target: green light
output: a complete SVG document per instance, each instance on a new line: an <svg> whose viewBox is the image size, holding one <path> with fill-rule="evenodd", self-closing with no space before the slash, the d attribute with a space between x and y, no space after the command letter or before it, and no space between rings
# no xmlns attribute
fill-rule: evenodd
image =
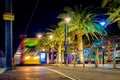
<svg viewBox="0 0 120 80"><path fill-rule="evenodd" d="M36 46L38 44L35 42L27 42L26 41L25 46L33 47L31 46Z"/></svg>

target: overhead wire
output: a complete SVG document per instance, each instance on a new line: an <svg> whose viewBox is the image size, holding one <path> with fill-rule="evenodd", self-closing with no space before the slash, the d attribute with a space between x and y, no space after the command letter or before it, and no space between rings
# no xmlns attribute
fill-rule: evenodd
<svg viewBox="0 0 120 80"><path fill-rule="evenodd" d="M33 15L34 15L39 2L39 0L37 0L37 1L34 8L31 16L26 27L24 34L26 34L30 25L31 21L32 21Z"/></svg>

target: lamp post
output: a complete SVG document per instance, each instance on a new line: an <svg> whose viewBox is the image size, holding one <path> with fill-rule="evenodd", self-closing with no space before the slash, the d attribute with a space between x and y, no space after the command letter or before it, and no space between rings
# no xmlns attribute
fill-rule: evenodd
<svg viewBox="0 0 120 80"><path fill-rule="evenodd" d="M51 44L50 48L51 58L51 63L54 64L54 50L53 52L54 48L54 45ZM51 35L50 34L49 38L52 42L53 36L54 35Z"/></svg>
<svg viewBox="0 0 120 80"><path fill-rule="evenodd" d="M100 24L103 28L107 27L105 26L106 22L104 20L100 22ZM102 62L104 66L104 59L105 49L104 51L105 47L106 46L102 46L103 50L103 61Z"/></svg>
<svg viewBox="0 0 120 80"><path fill-rule="evenodd" d="M42 35L42 33L37 33L36 35L39 40L38 50L40 51L40 43Z"/></svg>
<svg viewBox="0 0 120 80"><path fill-rule="evenodd" d="M64 34L65 32L64 36L64 40L65 40L64 44L65 50L64 57L65 61L64 59L66 66L68 66L68 58L67 49L68 45L67 38L68 29L67 25L71 19L72 18L66 17L65 19L66 23L64 29Z"/></svg>
<svg viewBox="0 0 120 80"><path fill-rule="evenodd" d="M98 62L99 58L97 57L99 57L98 52L98 48L96 48L96 60L95 67L98 68Z"/></svg>
<svg viewBox="0 0 120 80"><path fill-rule="evenodd" d="M13 66L13 43L12 38L13 40L12 35L12 31L13 33L12 28L12 22L14 19L14 15L12 13L12 0L5 0L5 11L7 11L3 14L3 18L5 21L5 48L6 62L6 70L12 70Z"/></svg>

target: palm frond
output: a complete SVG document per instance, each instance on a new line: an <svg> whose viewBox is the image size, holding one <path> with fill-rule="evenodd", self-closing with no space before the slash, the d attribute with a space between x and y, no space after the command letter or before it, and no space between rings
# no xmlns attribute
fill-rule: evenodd
<svg viewBox="0 0 120 80"><path fill-rule="evenodd" d="M101 7L104 8L110 1L111 0L102 0Z"/></svg>

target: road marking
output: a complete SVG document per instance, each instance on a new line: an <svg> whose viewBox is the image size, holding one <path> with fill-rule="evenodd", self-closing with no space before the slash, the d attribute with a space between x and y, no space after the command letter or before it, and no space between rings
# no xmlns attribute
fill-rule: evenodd
<svg viewBox="0 0 120 80"><path fill-rule="evenodd" d="M72 80L77 80L73 78L62 73L56 70L51 69L47 68L45 69L55 72L68 78ZM79 78L79 80L80 80L80 79Z"/></svg>

